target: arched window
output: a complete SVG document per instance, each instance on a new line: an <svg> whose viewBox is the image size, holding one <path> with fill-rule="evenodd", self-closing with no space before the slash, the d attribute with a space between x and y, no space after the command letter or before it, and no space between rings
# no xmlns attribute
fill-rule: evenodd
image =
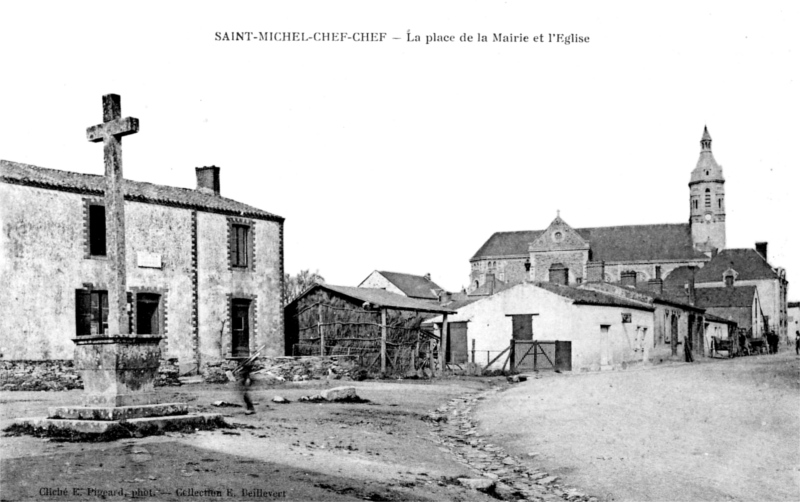
<svg viewBox="0 0 800 502"><path fill-rule="evenodd" d="M693 202L694 209L698 209L698 201L695 199Z"/></svg>
<svg viewBox="0 0 800 502"><path fill-rule="evenodd" d="M710 189L707 188L705 191L705 206L707 207L711 207L711 196Z"/></svg>

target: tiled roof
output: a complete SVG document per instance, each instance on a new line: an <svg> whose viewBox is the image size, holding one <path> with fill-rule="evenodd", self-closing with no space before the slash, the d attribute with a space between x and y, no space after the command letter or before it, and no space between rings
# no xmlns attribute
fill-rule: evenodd
<svg viewBox="0 0 800 502"><path fill-rule="evenodd" d="M684 291L685 285L690 283L692 273L690 266L680 266L671 271L664 280L663 285L665 290L669 290L671 292Z"/></svg>
<svg viewBox="0 0 800 502"><path fill-rule="evenodd" d="M283 221L284 218L239 202L216 195L191 189L167 186L124 179L123 186L126 200L195 209L231 215L278 221ZM51 169L8 161L0 160L0 181L8 183L92 195L103 195L105 186L104 176Z"/></svg>
<svg viewBox="0 0 800 502"><path fill-rule="evenodd" d="M704 308L723 307L751 307L753 303L753 299L756 292L756 286L740 286L730 287L720 286L722 287L702 288L696 288L696 293L697 305Z"/></svg>
<svg viewBox="0 0 800 502"><path fill-rule="evenodd" d="M723 272L731 268L737 272L736 281L748 280L774 279L779 277L777 273L755 249L726 249L721 251L715 256L703 267L697 271L696 282L700 283L711 282L723 282Z"/></svg>
<svg viewBox="0 0 800 502"><path fill-rule="evenodd" d="M495 278L493 287L492 288L488 282L486 282L468 294L469 297L474 297L489 296L505 290L512 286L505 282Z"/></svg>
<svg viewBox="0 0 800 502"><path fill-rule="evenodd" d="M707 256L694 249L689 224L654 224L576 229L577 233L590 243L590 261L621 262L671 260L708 260ZM500 232L493 234L472 258L474 259L493 256L503 257L528 254L528 245L536 239L543 231Z"/></svg>
<svg viewBox="0 0 800 502"><path fill-rule="evenodd" d="M593 290L583 289L546 282L535 282L534 285L563 297L571 299L576 304L627 307L641 310L652 311L655 309L646 303L634 301L622 297Z"/></svg>
<svg viewBox="0 0 800 502"><path fill-rule="evenodd" d="M410 274L382 271L377 271L409 297L414 298L421 298L438 300L438 295L433 291L443 289L431 280L423 276L419 276Z"/></svg>
<svg viewBox="0 0 800 502"><path fill-rule="evenodd" d="M637 287L636 292L643 295L650 297L653 301L689 309L702 310L696 306L691 304L690 301L686 295L679 292L664 291L660 294L650 290L640 289Z"/></svg>
<svg viewBox="0 0 800 502"><path fill-rule="evenodd" d="M321 288L330 290L362 302L368 302L376 307L384 307L402 310L411 310L430 313L449 314L455 313L453 309L438 306L437 304L428 301L415 299L380 289L337 286L326 284L319 284L305 291L301 296L305 296L317 288ZM296 302L297 298L291 302Z"/></svg>

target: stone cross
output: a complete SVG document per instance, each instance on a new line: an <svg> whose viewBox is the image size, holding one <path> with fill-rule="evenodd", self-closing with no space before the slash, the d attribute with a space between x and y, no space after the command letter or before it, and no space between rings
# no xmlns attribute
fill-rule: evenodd
<svg viewBox="0 0 800 502"><path fill-rule="evenodd" d="M108 335L129 335L129 322L127 309L125 236L123 179L121 137L139 132L139 119L129 117L121 118L121 97L115 94L103 95L103 123L87 128L87 139L91 142L104 142L105 176L105 205L107 244L108 248L107 253L112 270L112 283L108 293L109 304L108 323Z"/></svg>

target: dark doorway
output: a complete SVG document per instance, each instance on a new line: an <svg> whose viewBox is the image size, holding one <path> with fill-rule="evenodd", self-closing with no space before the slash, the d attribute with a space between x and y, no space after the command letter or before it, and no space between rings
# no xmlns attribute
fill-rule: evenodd
<svg viewBox="0 0 800 502"><path fill-rule="evenodd" d="M136 296L136 334L161 334L161 327L159 309L161 297L157 294L151 293L138 293Z"/></svg>
<svg viewBox="0 0 800 502"><path fill-rule="evenodd" d="M467 322L453 322L448 324L447 359L447 363L456 364L465 364L468 360Z"/></svg>
<svg viewBox="0 0 800 502"><path fill-rule="evenodd" d="M250 300L234 299L232 302L232 357L248 357L250 354L249 344L250 346Z"/></svg>
<svg viewBox="0 0 800 502"><path fill-rule="evenodd" d="M533 338L532 320L533 316L530 314L526 314L522 315L509 315L512 319L512 338L515 340L532 340Z"/></svg>

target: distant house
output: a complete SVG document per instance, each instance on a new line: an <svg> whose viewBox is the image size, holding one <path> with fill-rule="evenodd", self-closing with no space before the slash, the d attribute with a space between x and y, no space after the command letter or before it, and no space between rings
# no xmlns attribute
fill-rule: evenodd
<svg viewBox="0 0 800 502"><path fill-rule="evenodd" d="M636 301L603 292L544 282L517 284L490 296L472 297L460 304L456 302L448 305L456 314L448 318L450 329L447 346L455 354L448 354L448 359L452 361L460 354L466 352L472 353L474 344L475 362L484 366L509 346L511 340L571 341L571 363L573 370L613 367L623 363L647 359L653 343L654 327L653 306L645 302ZM502 357L491 365L499 369L505 361ZM434 323L442 322L440 317L428 321Z"/></svg>
<svg viewBox="0 0 800 502"><path fill-rule="evenodd" d="M726 286L755 286L758 290L759 300L768 329L774 330L785 340L788 333L788 316L787 293L788 286L785 269L772 267L767 260L767 242L758 242L755 249L739 248L722 250L701 268L696 271L695 284L697 289L718 288ZM665 280L665 288L675 292L686 288L692 272L688 267L682 267L672 272ZM722 305L715 304L716 309ZM743 327L741 321L738 327Z"/></svg>
<svg viewBox="0 0 800 502"><path fill-rule="evenodd" d="M790 341L794 341L795 337L800 337L800 302L788 302L788 326L789 337Z"/></svg>
<svg viewBox="0 0 800 502"><path fill-rule="evenodd" d="M430 273L423 276L401 273L375 270L357 286L361 288L383 289L387 291L411 298L423 300L439 301L439 294L444 291L441 287L431 280Z"/></svg>
<svg viewBox="0 0 800 502"><path fill-rule="evenodd" d="M762 338L764 331L764 324L759 291L756 286L732 286L697 288L696 293L696 304L705 309L707 313L723 319L736 321L738 327L748 331L754 339Z"/></svg>

